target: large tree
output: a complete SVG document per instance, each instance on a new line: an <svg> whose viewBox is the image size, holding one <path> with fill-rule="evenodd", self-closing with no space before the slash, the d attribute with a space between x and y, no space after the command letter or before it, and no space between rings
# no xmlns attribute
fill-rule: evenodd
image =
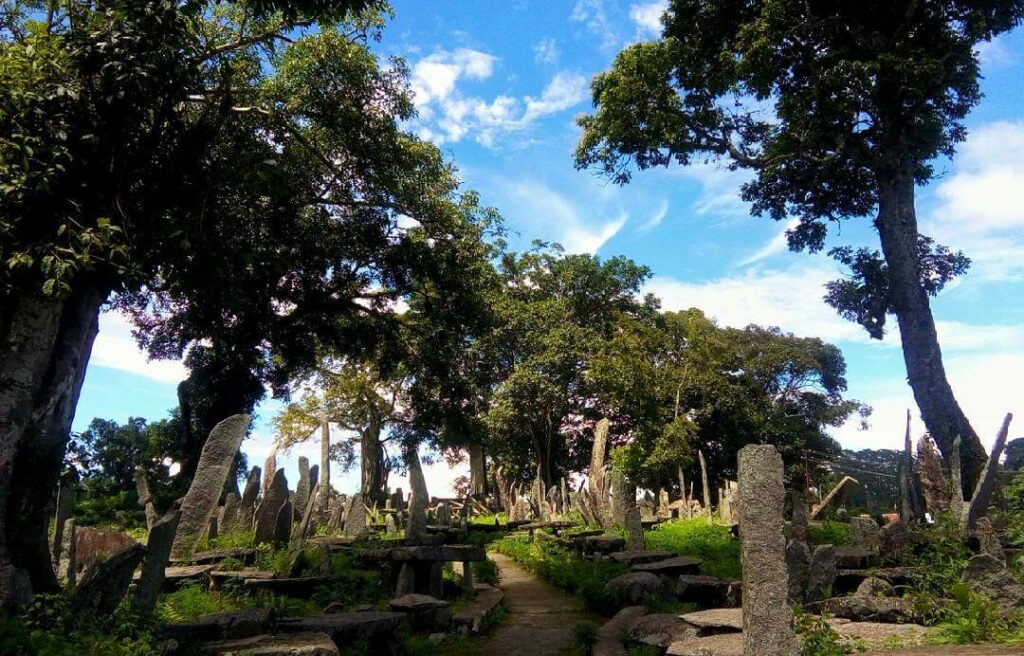
<svg viewBox="0 0 1024 656"><path fill-rule="evenodd" d="M628 181L631 169L716 159L756 175L742 190L755 212L779 220L794 216L799 223L787 233L791 250L823 250L829 228L848 218L871 217L882 249L836 247L830 253L850 269L850 278L831 284L827 299L843 316L862 324L872 337L881 338L889 313L898 320L908 378L926 426L947 458L957 435L961 435L966 488L970 490L986 458L981 443L954 397L944 369L929 298L967 267L968 260L920 234L915 208L916 187L933 179L935 158L950 155L965 136L964 119L980 98L976 45L1016 26L1024 14L1023 0L900 2L882 0L851 2L672 0L663 18L663 35L658 41L630 46L592 83L596 113L581 119L584 133L575 155L578 167L598 166L620 183Z"/></svg>
<svg viewBox="0 0 1024 656"><path fill-rule="evenodd" d="M412 292L416 280L432 280L459 271L460 244L479 238L474 197L460 197L455 173L436 149L400 129L414 110L400 59L381 66L364 43L379 23L375 14L335 23L366 2L113 0L47 3L7 2L0 17L0 200L0 468L0 608L21 599L28 579L37 591L57 588L45 542L52 495L102 306L115 294L122 309L130 310L145 342L156 355L179 356L198 344L189 357L216 365L213 378L247 390L262 382L283 391L294 367L312 366L323 344L360 353L395 331L390 304ZM251 396L230 391L237 401L217 405L222 409L251 403ZM319 28L304 37L298 29L316 22Z"/></svg>

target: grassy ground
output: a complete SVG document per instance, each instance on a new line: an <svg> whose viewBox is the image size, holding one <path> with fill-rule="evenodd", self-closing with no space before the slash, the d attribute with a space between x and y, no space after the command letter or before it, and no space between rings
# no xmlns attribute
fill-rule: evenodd
<svg viewBox="0 0 1024 656"><path fill-rule="evenodd" d="M701 573L726 579L739 579L741 574L740 565L740 542L732 536L729 527L718 524L709 524L707 519L679 520L660 524L645 533L645 542L648 549L666 550L677 554L697 557L702 560Z"/></svg>

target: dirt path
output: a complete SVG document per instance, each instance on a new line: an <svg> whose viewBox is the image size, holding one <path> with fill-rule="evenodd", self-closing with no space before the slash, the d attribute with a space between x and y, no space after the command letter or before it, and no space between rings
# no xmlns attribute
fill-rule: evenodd
<svg viewBox="0 0 1024 656"><path fill-rule="evenodd" d="M497 553L490 553L489 557L496 562L501 573L501 588L505 594L508 616L498 629L481 644L480 654L488 656L560 656L567 653L572 644L573 627L582 622L589 621L600 626L602 618L584 611L578 599L561 591L524 570L509 558Z"/></svg>

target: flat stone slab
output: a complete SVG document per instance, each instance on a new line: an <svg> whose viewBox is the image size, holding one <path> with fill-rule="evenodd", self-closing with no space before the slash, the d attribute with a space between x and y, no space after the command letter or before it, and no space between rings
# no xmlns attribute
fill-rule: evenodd
<svg viewBox="0 0 1024 656"><path fill-rule="evenodd" d="M653 562L643 562L632 565L632 571L644 571L660 575L664 575L673 577L688 574L698 574L701 561L700 559L688 556L676 556Z"/></svg>
<svg viewBox="0 0 1024 656"><path fill-rule="evenodd" d="M415 613L435 610L448 607L449 602L424 594L416 594L407 594L391 600L389 605L392 610L400 612L411 612Z"/></svg>
<svg viewBox="0 0 1024 656"><path fill-rule="evenodd" d="M476 596L471 603L453 616L452 621L453 627L471 634L476 634L480 632L483 619L504 601L504 591L487 584L478 583L474 585Z"/></svg>
<svg viewBox="0 0 1024 656"><path fill-rule="evenodd" d="M583 540L584 551L607 554L621 550L625 545L625 538L620 536L604 535L586 537Z"/></svg>
<svg viewBox="0 0 1024 656"><path fill-rule="evenodd" d="M251 564L255 558L256 550L252 548L240 548L238 549L214 550L194 553L190 557L179 559L171 559L172 564L192 564L196 565L205 564L216 563L229 558L237 559L241 561L245 564Z"/></svg>
<svg viewBox="0 0 1024 656"><path fill-rule="evenodd" d="M597 641L594 647L594 656L629 656L621 640L622 634L627 631L630 625L647 614L648 610L647 606L630 606L621 609L598 629L597 636Z"/></svg>
<svg viewBox="0 0 1024 656"><path fill-rule="evenodd" d="M215 565L210 564L208 565L172 566L165 568L164 575L165 583L170 582L171 584L185 580L203 578L207 575L214 569ZM136 571L133 575L133 581L138 581L141 577L141 571Z"/></svg>
<svg viewBox="0 0 1024 656"><path fill-rule="evenodd" d="M340 652L330 636L321 632L309 632L292 634L260 635L245 639L213 642L205 645L205 652L219 656L339 656Z"/></svg>
<svg viewBox="0 0 1024 656"><path fill-rule="evenodd" d="M389 550L390 560L400 562L413 561L436 562L474 562L486 560L486 552L484 547L476 545L446 545L444 546L420 546L395 548Z"/></svg>
<svg viewBox="0 0 1024 656"><path fill-rule="evenodd" d="M688 613L680 616L682 620L700 629L702 635L743 632L743 616L741 608L718 608Z"/></svg>
<svg viewBox="0 0 1024 656"><path fill-rule="evenodd" d="M351 644L361 639L391 638L400 625L406 620L406 614L397 612L344 612L283 619L278 622L279 631L285 633L298 633L321 632L330 636L337 645Z"/></svg>
<svg viewBox="0 0 1024 656"><path fill-rule="evenodd" d="M667 656L744 656L744 635L740 633L727 633L725 634L715 635L688 640L683 640L670 644L666 652Z"/></svg>
<svg viewBox="0 0 1024 656"><path fill-rule="evenodd" d="M835 550L837 568L842 569L867 569L872 558L878 555L878 551L859 547L836 547Z"/></svg>
<svg viewBox="0 0 1024 656"><path fill-rule="evenodd" d="M919 646L923 644L929 633L929 628L916 624L898 624L871 622L855 622L850 620L833 618L828 620L828 624L842 637L842 642L851 646L862 646L869 649L892 649L896 647L902 648Z"/></svg>
<svg viewBox="0 0 1024 656"><path fill-rule="evenodd" d="M276 578L249 578L243 579L243 584L246 589L254 591L265 591L299 597L309 597L317 587L327 582L329 577L316 577Z"/></svg>
<svg viewBox="0 0 1024 656"><path fill-rule="evenodd" d="M306 545L322 545L326 547L331 551L342 550L349 547L357 541L356 536L322 536L320 537L313 537L306 540Z"/></svg>
<svg viewBox="0 0 1024 656"><path fill-rule="evenodd" d="M238 579L242 580L249 579L272 579L277 575L273 572L264 570L214 570L209 573L210 578L215 580Z"/></svg>
<svg viewBox="0 0 1024 656"><path fill-rule="evenodd" d="M700 604L704 606L730 608L739 607L742 601L742 585L740 581L729 581L706 575L691 575L687 574L678 576L675 585L675 594L680 601Z"/></svg>
<svg viewBox="0 0 1024 656"><path fill-rule="evenodd" d="M905 585L911 582L912 575L923 568L917 567L891 567L887 568L853 569L838 569L836 583L834 587L834 594L840 594L855 590L860 583L870 577L876 577L894 585Z"/></svg>
<svg viewBox="0 0 1024 656"><path fill-rule="evenodd" d="M666 551L657 551L638 550L634 551L625 551L613 552L608 556L612 561L629 565L633 565L646 564L673 559L674 553Z"/></svg>
<svg viewBox="0 0 1024 656"><path fill-rule="evenodd" d="M685 621L679 615L668 613L647 614L638 618L629 625L628 632L631 639L646 645L664 649L673 643L688 639L696 639L699 635L699 630Z"/></svg>
<svg viewBox="0 0 1024 656"><path fill-rule="evenodd" d="M200 616L183 622L168 624L161 629L161 635L173 639L182 644L246 638L267 633L271 619L271 609L259 609L222 612Z"/></svg>
<svg viewBox="0 0 1024 656"><path fill-rule="evenodd" d="M806 610L812 613L830 615L837 618L858 621L865 621L889 623L914 623L921 620L920 613L909 599L890 597L847 596L833 598L807 605Z"/></svg>

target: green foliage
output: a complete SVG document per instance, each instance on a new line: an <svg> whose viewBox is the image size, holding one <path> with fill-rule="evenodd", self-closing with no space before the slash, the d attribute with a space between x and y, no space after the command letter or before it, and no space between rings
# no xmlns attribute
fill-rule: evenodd
<svg viewBox="0 0 1024 656"><path fill-rule="evenodd" d="M1024 643L1024 614L1018 613L1012 616L1005 616L994 602L974 593L964 583L955 583L950 590L954 604L944 606L938 616L939 633L931 641L941 644L971 644L988 642L1007 643Z"/></svg>
<svg viewBox="0 0 1024 656"><path fill-rule="evenodd" d="M972 554L962 539L959 526L949 513L940 513L936 518L936 523L928 532L924 549L916 556L912 562L921 566L912 576L913 590L918 593L949 599L958 584Z"/></svg>
<svg viewBox="0 0 1024 656"><path fill-rule="evenodd" d="M572 632L572 644L573 653L579 656L591 656L598 639L598 629L597 625L591 622L584 622L574 625Z"/></svg>
<svg viewBox="0 0 1024 656"><path fill-rule="evenodd" d="M701 573L727 579L739 579L741 575L740 562L740 545L738 540L733 537L729 528L719 524L709 524L706 519L692 519L661 523L645 533L645 543L648 549L667 550L679 555L689 555L702 559Z"/></svg>
<svg viewBox="0 0 1024 656"><path fill-rule="evenodd" d="M852 544L853 538L852 533L852 529L849 523L832 520L827 520L817 524L809 525L808 530L811 543L816 545L829 544L837 546L848 545Z"/></svg>
<svg viewBox="0 0 1024 656"><path fill-rule="evenodd" d="M254 531L250 529L245 530L238 530L227 533L220 534L211 540L205 534L196 544L195 551L220 550L226 550L248 548L252 546L254 542ZM221 569L233 569L222 564Z"/></svg>
<svg viewBox="0 0 1024 656"><path fill-rule="evenodd" d="M229 594L208 590L195 581L188 581L177 590L161 597L157 610L158 617L165 622L181 622L199 616L219 612L236 610L254 605L251 601L247 603L243 596Z"/></svg>
<svg viewBox="0 0 1024 656"><path fill-rule="evenodd" d="M800 656L840 656L854 652L851 648L845 647L841 644L839 634L828 625L826 618L819 616L806 615L801 613L796 615L794 625L801 642Z"/></svg>
<svg viewBox="0 0 1024 656"><path fill-rule="evenodd" d="M549 542L537 541L522 535L511 535L493 543L492 548L514 559L523 567L541 578L566 591L580 596L588 608L601 612L615 611L615 600L608 599L604 592L606 582L629 571L628 566L607 562L596 562L583 559L575 554Z"/></svg>
<svg viewBox="0 0 1024 656"><path fill-rule="evenodd" d="M489 558L482 561L472 562L473 575L475 581L488 584L496 587L500 582L500 572L495 562Z"/></svg>
<svg viewBox="0 0 1024 656"><path fill-rule="evenodd" d="M1007 532L1013 544L1019 546L1024 545L1024 473L1015 474L1009 484L1004 488L1003 493L1007 505L1008 515ZM1024 444L1024 440L1018 440L1018 444Z"/></svg>

